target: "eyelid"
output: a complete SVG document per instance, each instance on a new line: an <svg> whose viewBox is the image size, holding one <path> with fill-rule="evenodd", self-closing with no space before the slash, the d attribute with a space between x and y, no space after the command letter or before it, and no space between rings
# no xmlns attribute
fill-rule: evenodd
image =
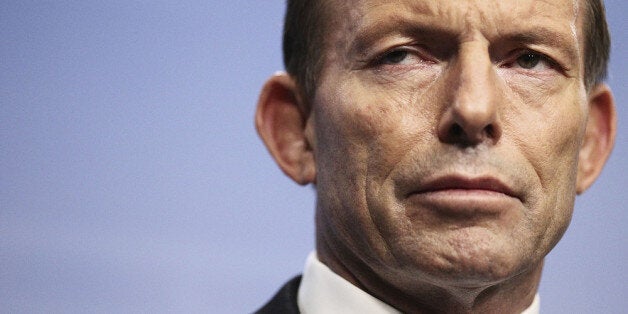
<svg viewBox="0 0 628 314"><path fill-rule="evenodd" d="M426 62L430 62L434 63L439 61L431 55L426 49L418 45L410 43L410 44L399 45L391 47L377 54L369 60L368 64L373 66L385 64L382 61L388 54L401 51L407 52L415 55Z"/></svg>

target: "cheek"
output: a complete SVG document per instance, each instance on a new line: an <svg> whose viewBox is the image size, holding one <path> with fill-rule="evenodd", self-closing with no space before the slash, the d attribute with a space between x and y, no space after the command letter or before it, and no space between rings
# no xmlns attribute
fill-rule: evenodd
<svg viewBox="0 0 628 314"><path fill-rule="evenodd" d="M351 86L347 83L336 82L320 86L313 106L316 143L314 147L317 171L317 190L319 194L319 202L329 202L323 208L363 208L362 196L364 189L364 177L367 172L367 164L368 150L366 145L376 132L377 117L365 113L370 110L368 105L363 104L358 97L353 95ZM334 214L349 218L354 214L347 211Z"/></svg>
<svg viewBox="0 0 628 314"><path fill-rule="evenodd" d="M542 116L537 116L538 121L528 121L530 130L526 133L531 135L532 140L522 141L530 153L529 156L535 166L542 182L546 186L553 182L559 182L562 184L575 185L575 175L577 167L577 160L583 129L583 124L580 112L575 103L570 107L574 110L559 110L559 109L544 111Z"/></svg>
<svg viewBox="0 0 628 314"><path fill-rule="evenodd" d="M376 235L378 232L363 232L364 229L375 230L373 218L387 206L367 201L367 194L377 194L387 176L398 162L417 144L417 137L429 138L419 133L427 130L425 115L418 114L421 110L414 105L413 95L388 91L376 87L367 88L348 79L332 88L320 88L314 107L316 134L317 189L319 196L320 208L339 208L343 210L327 213L335 218L330 222L337 226L336 230L345 230L344 237L353 242L369 241L368 247L379 247L377 238L364 235ZM365 247L363 243L355 247Z"/></svg>
<svg viewBox="0 0 628 314"><path fill-rule="evenodd" d="M582 100L574 95L564 94L547 96L543 99L525 98L522 103L537 104L534 108L526 107L525 110L511 111L516 113L505 127L512 129L508 133L513 134L517 146L534 171L536 187L532 189L533 199L531 212L527 214L531 220L537 222L533 224L547 230L540 234L554 233L555 234L540 241L556 241L568 224L573 208L579 148L584 129L584 115L586 114ZM523 106L521 101L517 106Z"/></svg>
<svg viewBox="0 0 628 314"><path fill-rule="evenodd" d="M321 92L317 98L316 108L317 126L317 140L325 146L322 153L335 155L334 159L338 161L350 159L349 163L354 164L358 161L365 163L370 167L384 167L390 164L394 164L416 140L418 130L424 133L430 129L426 124L425 115L417 105L417 95L399 90L391 90L386 87L360 84L359 80L345 79L343 83L339 83L330 93Z"/></svg>
<svg viewBox="0 0 628 314"><path fill-rule="evenodd" d="M584 132L586 109L586 98L578 91L582 90L579 80L565 81L558 83L537 85L506 80L508 88L508 114L505 120L505 132L511 135L524 156L528 159L538 175L541 185L545 188L552 186L554 182L570 185L575 185L575 172L577 168L577 158L581 140Z"/></svg>

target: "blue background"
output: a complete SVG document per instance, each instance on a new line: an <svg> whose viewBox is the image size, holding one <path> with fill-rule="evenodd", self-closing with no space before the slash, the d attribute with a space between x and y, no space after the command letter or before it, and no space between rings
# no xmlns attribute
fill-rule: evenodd
<svg viewBox="0 0 628 314"><path fill-rule="evenodd" d="M278 170L253 130L253 113L260 87L268 76L281 68L280 42L284 1L1 1L0 15L0 313L192 312L249 313L265 302L283 282L301 271L307 253L314 247L313 190L295 185ZM628 169L624 159L628 151L627 71L628 36L626 16L628 1L606 1L614 45L609 82L615 91L620 119L616 149L600 179L586 194L578 198L572 225L556 249L549 255L541 287L542 308L544 313L620 313L628 308L627 243L628 213L626 190Z"/></svg>

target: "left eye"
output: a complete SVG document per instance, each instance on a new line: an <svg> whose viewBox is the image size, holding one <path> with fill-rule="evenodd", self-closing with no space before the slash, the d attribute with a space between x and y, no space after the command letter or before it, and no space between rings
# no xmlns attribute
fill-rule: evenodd
<svg viewBox="0 0 628 314"><path fill-rule="evenodd" d="M540 54L534 53L525 53L517 58L516 60L516 64L525 69L531 69L537 66L543 59L543 58Z"/></svg>
<svg viewBox="0 0 628 314"><path fill-rule="evenodd" d="M402 50L396 50L388 53L387 53L380 58L379 62L382 64L397 64L402 62L408 57L409 53L408 51Z"/></svg>

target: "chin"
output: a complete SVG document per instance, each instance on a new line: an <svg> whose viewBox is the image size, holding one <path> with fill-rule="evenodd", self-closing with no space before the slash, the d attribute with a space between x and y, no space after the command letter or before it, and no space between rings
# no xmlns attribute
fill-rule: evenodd
<svg viewBox="0 0 628 314"><path fill-rule="evenodd" d="M466 258L461 258L457 260L449 260L447 265L435 268L430 274L433 282L441 285L452 286L463 288L474 288L485 287L498 284L517 276L526 270L525 264L511 260L507 257L499 256L496 258L489 258L485 257L471 260Z"/></svg>
<svg viewBox="0 0 628 314"><path fill-rule="evenodd" d="M424 243L409 249L405 255L408 259L404 264L413 269L406 269L428 277L434 284L463 287L479 287L497 284L514 277L531 268L535 265L534 260L530 258L530 254L523 254L524 250L517 247L516 242L512 239L502 239L483 229L481 230L461 232L454 236L450 234L448 238L428 246Z"/></svg>

